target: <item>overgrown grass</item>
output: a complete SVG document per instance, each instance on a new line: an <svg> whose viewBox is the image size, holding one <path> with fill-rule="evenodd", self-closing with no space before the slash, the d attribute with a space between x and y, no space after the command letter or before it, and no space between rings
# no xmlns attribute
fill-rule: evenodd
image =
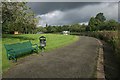
<svg viewBox="0 0 120 80"><path fill-rule="evenodd" d="M7 61L6 51L4 45L5 44L9 44L21 42L27 41L30 40L34 45L34 43L39 45L39 37L41 36L45 36L47 40L47 44L45 52L46 51L50 51L57 48L67 45L73 42L78 40L78 37L76 36L71 35L67 35L53 34L28 34L14 35L4 34L2 40L2 66L3 72L7 70L11 65L11 61L10 63L8 59ZM38 51L41 52L41 50Z"/></svg>

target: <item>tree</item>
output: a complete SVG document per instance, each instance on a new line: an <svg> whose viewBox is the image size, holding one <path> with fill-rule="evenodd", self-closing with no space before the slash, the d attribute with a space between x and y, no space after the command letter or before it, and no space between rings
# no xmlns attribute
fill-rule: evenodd
<svg viewBox="0 0 120 80"><path fill-rule="evenodd" d="M93 17L91 17L88 25L89 25L90 31L95 31L96 30L97 22L95 18Z"/></svg>
<svg viewBox="0 0 120 80"><path fill-rule="evenodd" d="M56 27L58 26L52 26L51 31L51 32L55 32L53 33L58 32Z"/></svg>
<svg viewBox="0 0 120 80"><path fill-rule="evenodd" d="M95 19L101 21L99 22L104 22L106 19L104 15L102 14L104 13L98 13L95 18Z"/></svg>
<svg viewBox="0 0 120 80"><path fill-rule="evenodd" d="M69 31L69 25L63 25L62 27L62 31Z"/></svg>
<svg viewBox="0 0 120 80"><path fill-rule="evenodd" d="M84 24L80 25L80 32L82 32L86 31L86 27L88 27Z"/></svg>
<svg viewBox="0 0 120 80"><path fill-rule="evenodd" d="M26 6L26 2L2 2L2 32L5 33L10 33L16 31L23 33L31 33L35 32L33 31L35 28L38 21L37 20L35 17L34 13Z"/></svg>
<svg viewBox="0 0 120 80"><path fill-rule="evenodd" d="M47 32L46 28L45 28L41 26L40 26L36 28L37 31L35 32Z"/></svg>
<svg viewBox="0 0 120 80"><path fill-rule="evenodd" d="M47 33L51 33L52 32L51 29L52 29L50 25L45 27L47 31Z"/></svg>
<svg viewBox="0 0 120 80"><path fill-rule="evenodd" d="M93 17L90 18L87 30L88 30L89 27L90 31L98 31L99 29L103 29L103 26L102 26L104 23L106 19L104 15L102 14L104 13L98 13L95 18Z"/></svg>
<svg viewBox="0 0 120 80"><path fill-rule="evenodd" d="M116 22L116 21L112 19L108 21L108 25L106 26L108 26L110 30L116 30L118 26L118 22Z"/></svg>
<svg viewBox="0 0 120 80"><path fill-rule="evenodd" d="M62 32L62 26L56 26L57 32Z"/></svg>

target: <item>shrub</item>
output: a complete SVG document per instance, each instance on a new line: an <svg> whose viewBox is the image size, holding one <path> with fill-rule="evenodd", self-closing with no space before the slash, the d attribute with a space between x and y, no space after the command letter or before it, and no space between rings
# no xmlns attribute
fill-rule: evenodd
<svg viewBox="0 0 120 80"><path fill-rule="evenodd" d="M89 35L93 37L95 37L99 39L103 40L111 45L113 49L115 52L115 54L119 62L120 62L120 38L118 36L118 32L116 31L98 31L96 32L90 32Z"/></svg>

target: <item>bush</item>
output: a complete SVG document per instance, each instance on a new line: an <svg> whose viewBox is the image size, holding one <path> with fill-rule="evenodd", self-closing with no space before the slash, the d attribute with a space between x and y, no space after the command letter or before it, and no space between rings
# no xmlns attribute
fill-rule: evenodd
<svg viewBox="0 0 120 80"><path fill-rule="evenodd" d="M113 49L115 52L115 54L119 62L120 62L120 38L118 38L118 32L116 31L98 31L96 32L90 32L89 35L93 37L95 37L99 39L103 40L111 45Z"/></svg>

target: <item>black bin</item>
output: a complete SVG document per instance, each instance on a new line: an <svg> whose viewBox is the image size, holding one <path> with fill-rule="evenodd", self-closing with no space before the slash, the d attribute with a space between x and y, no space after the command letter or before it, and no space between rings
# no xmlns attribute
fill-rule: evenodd
<svg viewBox="0 0 120 80"><path fill-rule="evenodd" d="M39 38L40 43L40 47L41 49L45 49L46 43L46 37L42 36Z"/></svg>

